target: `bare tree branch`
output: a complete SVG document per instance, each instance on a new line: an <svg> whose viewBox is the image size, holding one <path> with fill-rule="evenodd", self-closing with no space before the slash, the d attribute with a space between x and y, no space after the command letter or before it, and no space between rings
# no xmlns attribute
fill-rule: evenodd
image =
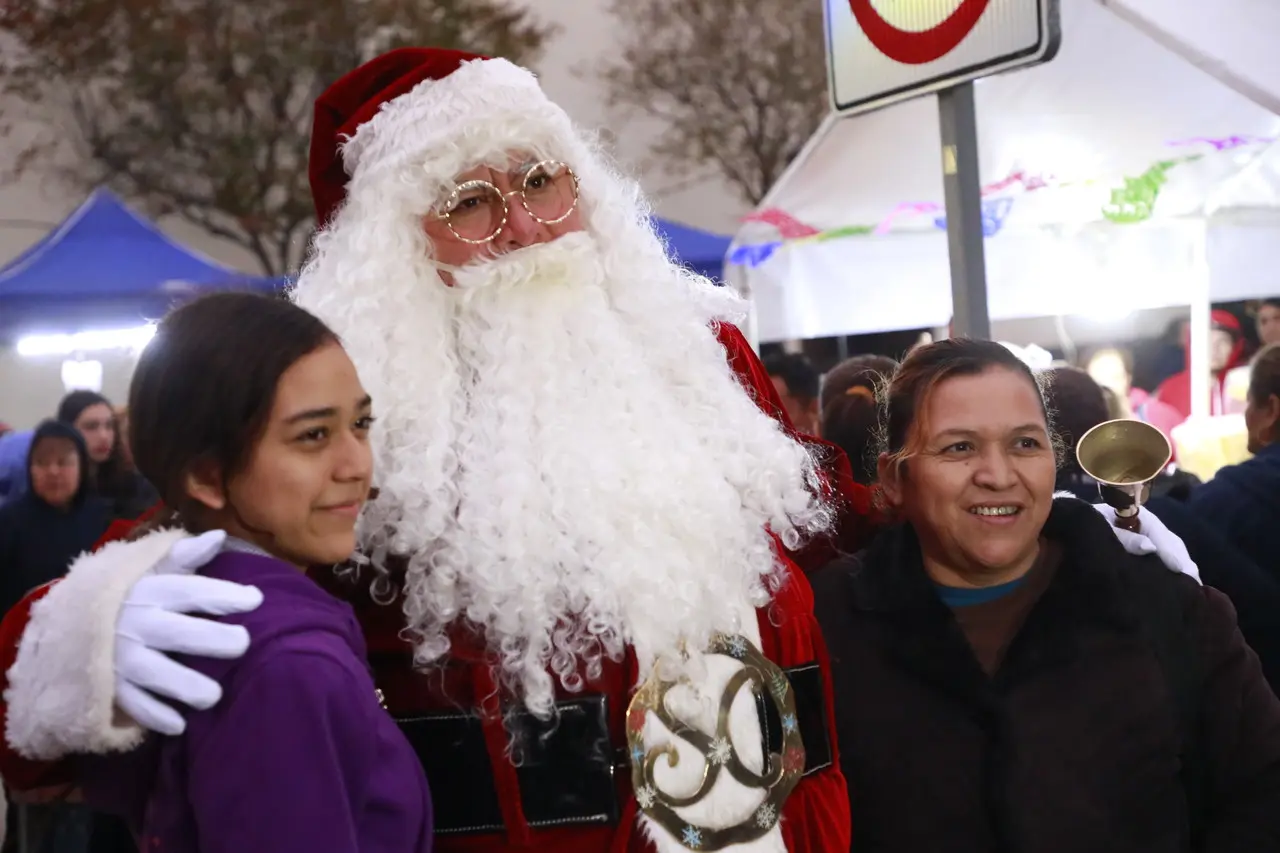
<svg viewBox="0 0 1280 853"><path fill-rule="evenodd" d="M821 4L796 0L681 0L612 0L610 7L622 38L620 54L597 70L605 82L611 107L646 113L662 120L667 127L652 148L675 176L710 165L752 204L758 203L819 124L828 109Z"/></svg>
<svg viewBox="0 0 1280 853"><path fill-rule="evenodd" d="M526 63L534 61L553 31L511 0L331 0L319 6L310 0L0 0L0 30L14 39L18 48L0 53L0 93L19 97L56 131L28 145L16 158L15 173L38 167L54 171L82 191L104 182L156 215L174 214L251 252L267 275L283 275L297 268L313 218L306 168L313 100L327 85L369 57L390 48L413 45L452 46ZM0 119L0 137L12 130L18 119ZM69 166L62 146L78 154Z"/></svg>

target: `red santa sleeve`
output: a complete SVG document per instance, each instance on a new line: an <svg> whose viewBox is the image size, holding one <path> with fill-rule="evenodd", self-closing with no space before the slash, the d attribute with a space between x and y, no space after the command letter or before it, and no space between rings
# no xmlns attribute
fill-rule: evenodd
<svg viewBox="0 0 1280 853"><path fill-rule="evenodd" d="M104 533L95 544L92 550L96 552L108 543L127 540L133 532L142 525L149 521L162 509L162 505L157 504L135 519L119 519L112 522Z"/></svg>
<svg viewBox="0 0 1280 853"><path fill-rule="evenodd" d="M746 391L764 412L777 420L787 432L810 448L820 465L820 472L824 479L824 498L836 508L836 522L831 532L808 543L798 551L787 553L804 572L816 571L841 553L854 553L862 548L885 520L875 509L871 490L855 481L847 455L836 445L798 432L791 423L765 367L738 328L728 323L718 323L715 327L717 338L725 349L728 361Z"/></svg>
<svg viewBox="0 0 1280 853"><path fill-rule="evenodd" d="M7 737L0 744L0 776L10 789L20 791L71 783L74 778L74 770L70 761L50 762L33 761L20 755L10 746ZM20 641L29 621L32 606L52 588L53 584L48 584L34 590L5 615L0 624L0 689L7 694L8 686L7 673L16 661ZM0 725L7 733L8 709L7 698L0 701Z"/></svg>
<svg viewBox="0 0 1280 853"><path fill-rule="evenodd" d="M746 391L763 411L780 422L789 433L795 434L795 430L785 410L765 367L738 328L730 323L723 322L713 325L718 339L725 349L729 363Z"/></svg>

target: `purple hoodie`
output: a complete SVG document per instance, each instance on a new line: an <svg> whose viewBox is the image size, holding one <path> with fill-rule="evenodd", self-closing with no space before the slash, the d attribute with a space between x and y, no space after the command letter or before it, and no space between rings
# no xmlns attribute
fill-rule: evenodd
<svg viewBox="0 0 1280 853"><path fill-rule="evenodd" d="M431 853L432 817L429 792L419 760L390 715L380 705L367 664L363 637L351 607L331 597L295 568L266 555L228 549L200 574L259 587L265 602L255 611L218 620L246 626L252 639L248 652L238 661L185 658L183 662L220 682L224 696L213 709L188 713L186 734L175 738L154 738L134 753L95 759L83 767L82 780L91 805L124 814L139 831L141 851L160 853Z"/></svg>

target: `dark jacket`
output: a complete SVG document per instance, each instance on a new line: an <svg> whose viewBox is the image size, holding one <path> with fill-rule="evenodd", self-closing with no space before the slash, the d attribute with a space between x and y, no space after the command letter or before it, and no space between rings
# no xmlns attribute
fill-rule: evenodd
<svg viewBox="0 0 1280 853"><path fill-rule="evenodd" d="M851 790L854 850L881 853L1179 853L1190 850L1241 853L1280 849L1280 704L1262 677L1257 659L1238 633L1231 604L1220 593L1164 568L1156 558L1128 556L1098 513L1079 501L1056 500L1044 533L1063 547L1062 562L992 678L986 676L952 615L925 574L918 541L908 525L887 530L864 554L836 562L814 577L816 612L830 651L841 763ZM1198 682L1205 810L1196 810L1207 840L1192 848L1187 793L1179 772L1183 747L1179 710L1136 603L1155 593L1179 609L1204 678Z"/></svg>
<svg viewBox="0 0 1280 853"><path fill-rule="evenodd" d="M110 521L109 507L91 492L88 483L89 460L82 436L73 426L54 421L45 421L36 430L28 452L26 468L26 487L21 496L0 508L0 612L8 612L28 591L64 575L75 557L90 549L106 529ZM67 509L53 508L40 498L30 486L31 455L44 438L59 438L72 441L80 458L81 481L78 492Z"/></svg>
<svg viewBox="0 0 1280 853"><path fill-rule="evenodd" d="M157 504L160 500L158 491L136 471L119 470L110 477L110 482L99 481L99 494L108 505L112 519L136 520Z"/></svg>
<svg viewBox="0 0 1280 853"><path fill-rule="evenodd" d="M1199 569L1202 580L1228 597L1237 613L1237 621L1242 635L1258 656L1265 676L1275 692L1280 696L1280 577L1264 570L1238 548L1228 531L1205 519L1190 506L1169 498L1154 498L1146 505L1172 532L1181 538Z"/></svg>
<svg viewBox="0 0 1280 853"><path fill-rule="evenodd" d="M1200 517L1211 523L1265 571L1280 581L1280 550L1277 532L1280 528L1280 442L1263 449L1251 459L1240 464L1221 468L1212 479L1193 490L1187 504Z"/></svg>
<svg viewBox="0 0 1280 853"><path fill-rule="evenodd" d="M1183 541L1205 584L1215 588L1227 596L1236 610L1239 628L1244 638L1260 659L1265 676L1274 691L1280 694L1280 575L1267 572L1240 550L1223 525L1208 519L1182 502L1166 496L1154 496L1144 505L1173 533ZM1097 483L1081 474L1059 476L1057 488L1071 491L1083 500L1097 502Z"/></svg>

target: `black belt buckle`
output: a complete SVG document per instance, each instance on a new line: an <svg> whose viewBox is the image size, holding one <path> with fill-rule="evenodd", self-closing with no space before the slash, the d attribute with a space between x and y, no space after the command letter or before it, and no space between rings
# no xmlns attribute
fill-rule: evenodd
<svg viewBox="0 0 1280 853"><path fill-rule="evenodd" d="M593 695L557 703L557 717L545 722L524 711L509 713L506 720L512 759L515 764L525 819L531 827L612 824L618 820L620 812L613 772L613 750L609 733L607 696ZM441 835L498 832L505 828L480 718L475 714L461 711L425 714L396 719L420 759L432 793L436 833Z"/></svg>

